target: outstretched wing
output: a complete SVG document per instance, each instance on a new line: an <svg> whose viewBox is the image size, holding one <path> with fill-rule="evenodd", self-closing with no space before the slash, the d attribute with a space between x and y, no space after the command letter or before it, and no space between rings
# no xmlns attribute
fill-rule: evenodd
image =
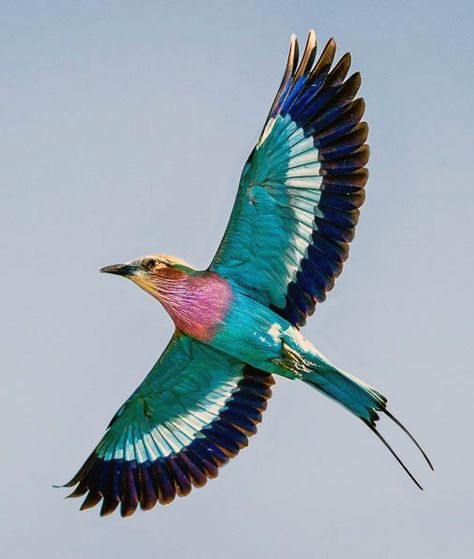
<svg viewBox="0 0 474 559"><path fill-rule="evenodd" d="M361 83L359 72L346 79L351 60L347 52L331 70L337 47L332 39L326 45L318 61L314 64L316 53L315 33L311 31L299 65L297 40L292 36L288 60L283 79L258 142L244 168L236 200L227 229L210 269L233 281L250 296L271 307L296 326L301 326L314 311L316 303L324 301L327 292L331 290L348 256L348 245L353 237L368 176L365 166L369 157L369 149L365 143L368 133L367 123L361 121L365 106L362 98L354 100Z"/></svg>
<svg viewBox="0 0 474 559"><path fill-rule="evenodd" d="M161 357L139 387L119 410L112 420L105 435L81 469L66 486L77 486L70 496L86 496L81 509L91 508L103 500L101 515L111 514L120 503L122 516L133 515L139 503L143 510L151 509L158 501L163 504L169 503L178 495L187 495L193 486L200 487L210 478L216 477L219 468L248 444L248 437L255 433L267 400L271 395L272 375L259 371L182 334L175 334Z"/></svg>

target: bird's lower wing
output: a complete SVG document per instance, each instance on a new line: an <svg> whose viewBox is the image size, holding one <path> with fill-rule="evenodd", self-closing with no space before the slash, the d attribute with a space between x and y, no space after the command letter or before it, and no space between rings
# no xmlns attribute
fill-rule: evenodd
<svg viewBox="0 0 474 559"><path fill-rule="evenodd" d="M90 508L102 501L101 515L111 514L119 505L122 516L132 515L139 504L146 511L157 503L168 504L178 495L187 495L193 486L200 487L210 478L216 477L219 468L248 444L248 437L255 433L267 400L271 395L272 376L259 371L182 334L176 333L158 361L139 387L118 411L112 420L105 435L80 470L66 486L76 486L71 496L86 496L81 508Z"/></svg>
<svg viewBox="0 0 474 559"><path fill-rule="evenodd" d="M333 285L348 255L348 246L353 237L368 175L365 167L370 152L365 144L368 132L367 124L361 121L365 106L363 99L355 99L360 85L360 75L356 73L346 79L351 59L347 52L332 69L336 46L330 39L315 65L316 45L315 34L311 31L299 65L297 40L292 38L285 74L259 140L244 168L236 200L225 235L210 268L239 285L248 295L271 307L296 326L301 326L313 311L317 302L322 302Z"/></svg>

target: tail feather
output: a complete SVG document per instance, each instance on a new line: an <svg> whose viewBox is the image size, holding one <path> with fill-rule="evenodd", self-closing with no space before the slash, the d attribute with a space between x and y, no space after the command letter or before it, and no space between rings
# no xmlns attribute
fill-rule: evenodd
<svg viewBox="0 0 474 559"><path fill-rule="evenodd" d="M385 410L387 399L381 393L353 376L333 368L328 368L322 373L320 369L308 372L303 378L304 382L312 386L327 396L341 404L352 413L357 416L370 426L374 426L379 417L377 412Z"/></svg>
<svg viewBox="0 0 474 559"><path fill-rule="evenodd" d="M426 453L418 442L412 434L408 430L390 411L385 408L383 411L397 426L401 428L401 429L409 438L413 442L420 452L425 460L432 471L434 471L434 467L431 461Z"/></svg>
<svg viewBox="0 0 474 559"><path fill-rule="evenodd" d="M331 367L324 370L315 367L304 374L303 381L332 399L336 401L362 420L376 435L393 456L419 489L423 489L419 483L404 463L377 429L376 423L380 418L379 411L389 418L406 434L419 450L430 468L434 470L432 463L424 450L408 430L387 408L387 398L377 390L351 375Z"/></svg>
<svg viewBox="0 0 474 559"><path fill-rule="evenodd" d="M418 488L423 491L423 487L421 485L407 467L386 440L380 433L376 428L371 428L374 433L389 451L402 468Z"/></svg>

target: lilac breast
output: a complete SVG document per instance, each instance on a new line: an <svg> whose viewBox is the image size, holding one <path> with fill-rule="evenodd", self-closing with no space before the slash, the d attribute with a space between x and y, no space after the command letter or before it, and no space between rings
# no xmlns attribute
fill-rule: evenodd
<svg viewBox="0 0 474 559"><path fill-rule="evenodd" d="M181 272L172 278L169 276L160 284L158 297L170 315L179 330L201 341L207 341L212 338L217 328L225 317L232 301L232 289L229 283L217 274L212 272L196 275L191 275Z"/></svg>

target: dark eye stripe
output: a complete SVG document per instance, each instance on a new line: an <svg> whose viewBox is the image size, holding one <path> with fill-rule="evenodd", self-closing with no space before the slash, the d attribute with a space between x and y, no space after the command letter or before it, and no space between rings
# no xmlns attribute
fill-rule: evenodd
<svg viewBox="0 0 474 559"><path fill-rule="evenodd" d="M142 267L148 270L149 270L153 269L156 265L157 264L157 260L153 258L146 258L142 260Z"/></svg>

